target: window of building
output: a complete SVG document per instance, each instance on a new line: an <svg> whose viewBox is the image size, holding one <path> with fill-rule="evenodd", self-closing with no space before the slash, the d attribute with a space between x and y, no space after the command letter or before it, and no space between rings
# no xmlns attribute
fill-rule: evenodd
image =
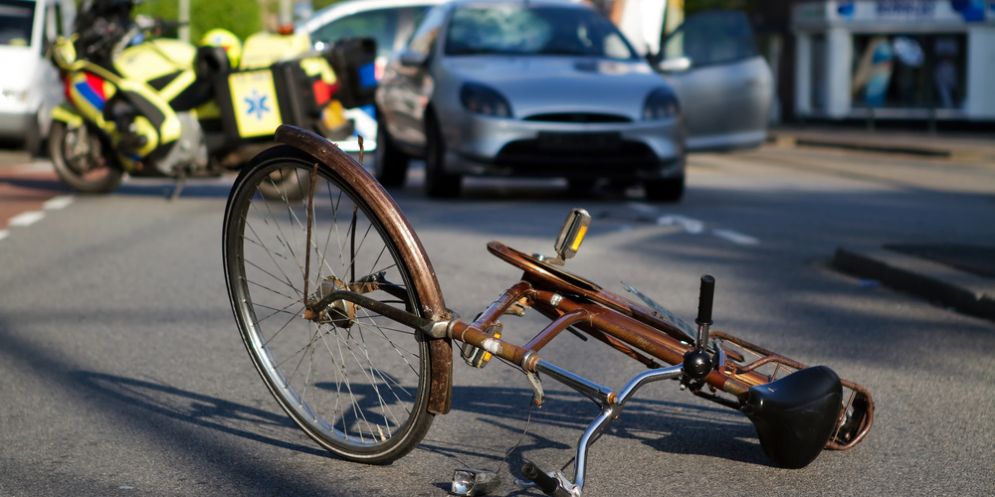
<svg viewBox="0 0 995 497"><path fill-rule="evenodd" d="M941 34L859 34L853 36L853 65L851 85L854 108L961 108L964 99L966 75L966 37L961 33Z"/></svg>

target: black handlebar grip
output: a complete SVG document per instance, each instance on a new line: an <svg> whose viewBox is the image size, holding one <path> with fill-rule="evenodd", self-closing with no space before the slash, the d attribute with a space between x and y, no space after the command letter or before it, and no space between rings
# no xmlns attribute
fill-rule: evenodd
<svg viewBox="0 0 995 497"><path fill-rule="evenodd" d="M701 277L698 307L698 312L696 322L701 325L706 324L712 324L712 312L715 283L714 277L706 274Z"/></svg>

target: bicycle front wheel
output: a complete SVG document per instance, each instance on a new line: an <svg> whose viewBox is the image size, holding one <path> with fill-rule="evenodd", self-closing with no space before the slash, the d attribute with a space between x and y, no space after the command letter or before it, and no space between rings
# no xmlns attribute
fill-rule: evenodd
<svg viewBox="0 0 995 497"><path fill-rule="evenodd" d="M348 184L333 168L317 166L315 158L286 145L264 153L239 175L229 198L224 227L224 253L227 284L240 334L259 373L279 404L296 423L321 446L346 459L369 463L387 463L409 452L426 433L434 416L427 411L431 370L428 344L421 334L379 314L343 300L334 302L319 314L305 318L305 301L313 303L334 291L353 291L421 316L417 279L401 254L404 241L396 238L373 204L370 186ZM314 188L310 221L308 196L280 195L273 199L275 175L297 175L297 183Z"/></svg>

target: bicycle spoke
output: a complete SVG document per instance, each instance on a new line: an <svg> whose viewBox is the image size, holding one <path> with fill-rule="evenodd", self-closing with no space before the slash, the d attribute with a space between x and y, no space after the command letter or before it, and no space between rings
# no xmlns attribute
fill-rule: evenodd
<svg viewBox="0 0 995 497"><path fill-rule="evenodd" d="M248 171L233 198L238 208L226 218L226 265L232 297L244 339L270 389L297 423L324 446L351 459L364 460L358 454L372 454L369 460L390 460L411 447L428 426L426 416L428 360L427 343L412 328L345 300L334 301L317 313L305 313L307 304L331 291L355 291L391 307L420 313L408 266L399 256L406 240L393 237L382 219L373 215L370 192L345 186L335 171L317 166L312 160L295 160Z"/></svg>

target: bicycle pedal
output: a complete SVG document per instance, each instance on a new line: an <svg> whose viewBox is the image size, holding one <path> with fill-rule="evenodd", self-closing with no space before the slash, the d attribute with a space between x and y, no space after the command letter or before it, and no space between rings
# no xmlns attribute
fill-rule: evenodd
<svg viewBox="0 0 995 497"><path fill-rule="evenodd" d="M481 496L497 489L500 482L499 475L494 471L465 468L455 470L453 476L449 493L452 495L465 496Z"/></svg>
<svg viewBox="0 0 995 497"><path fill-rule="evenodd" d="M488 364L493 357L491 353L468 343L463 343L461 350L461 355L467 365L476 368L482 368ZM495 322L487 331L494 339L500 339L502 335L502 326L500 322Z"/></svg>

